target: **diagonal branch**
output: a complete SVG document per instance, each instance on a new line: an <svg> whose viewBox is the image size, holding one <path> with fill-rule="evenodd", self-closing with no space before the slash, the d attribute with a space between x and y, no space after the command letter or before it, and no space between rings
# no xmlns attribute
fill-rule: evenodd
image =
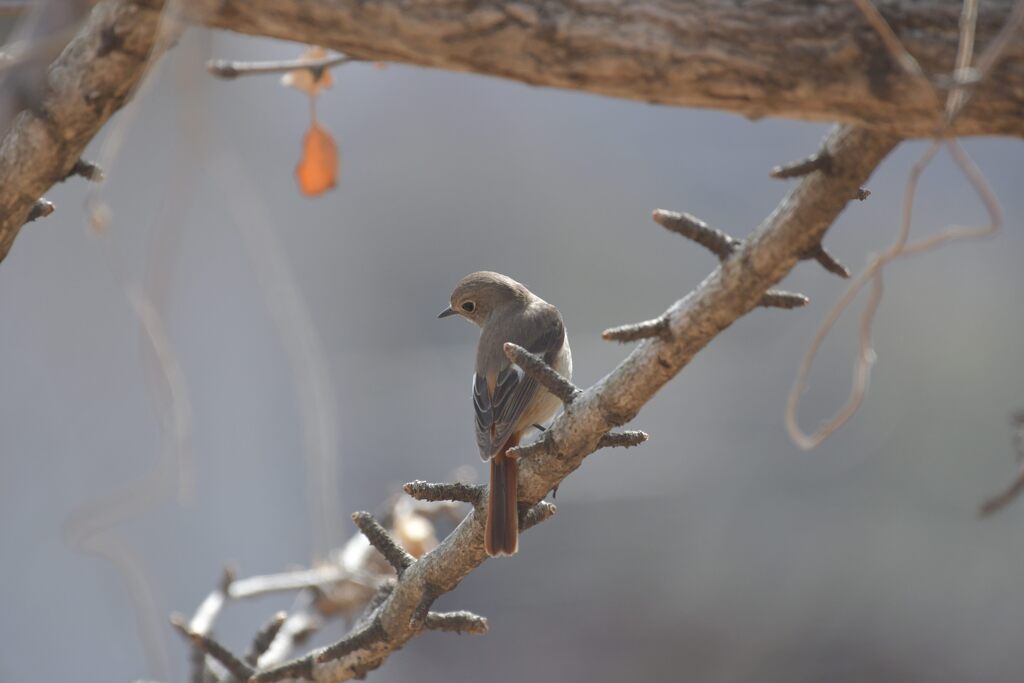
<svg viewBox="0 0 1024 683"><path fill-rule="evenodd" d="M664 312L666 335L643 340L615 369L593 386L579 393L538 441L546 444L520 463L520 505L530 506L523 519L542 518L553 512L554 506L538 503L602 444L614 427L629 422L663 385L681 371L714 337L759 304L767 291L784 277L813 245L817 243L876 167L899 142L899 137L848 127L836 127L824 142L833 160L832 173L806 175L744 243L692 292ZM374 608L364 629L331 647L255 675L256 681L316 681L323 683L346 681L379 666L388 656L423 631L422 605L455 588L466 576L487 559L483 544L485 511L473 509L440 545L407 568L380 604Z"/></svg>
<svg viewBox="0 0 1024 683"><path fill-rule="evenodd" d="M344 55L337 55L320 59L299 59L259 62L251 62L224 60L212 60L207 63L207 70L211 75L224 79L234 79L241 76L286 73L290 71L301 69L307 69L317 74L329 69L358 60Z"/></svg>

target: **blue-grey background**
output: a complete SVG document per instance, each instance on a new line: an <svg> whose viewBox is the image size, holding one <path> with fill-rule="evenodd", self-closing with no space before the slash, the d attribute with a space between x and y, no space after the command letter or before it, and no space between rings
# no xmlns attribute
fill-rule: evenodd
<svg viewBox="0 0 1024 683"><path fill-rule="evenodd" d="M654 207L689 211L741 237L759 223L788 188L766 171L815 149L827 126L654 106L402 66L346 65L316 108L342 147L341 183L335 191L313 200L299 196L292 175L309 112L306 97L265 77L216 82L201 69L206 56L270 59L295 56L299 46L197 31L174 50L131 121L121 112L112 125L126 136L99 195L112 211L111 228L99 239L86 227L86 182L76 178L50 192L58 212L25 228L0 270L0 681L186 678L186 649L165 624L167 613L192 611L230 561L246 575L300 566L350 534L349 511L375 508L404 480L445 478L460 465L477 466L467 395L476 332L464 322L434 319L459 277L478 268L506 272L561 308L571 333L578 383L595 382L629 351L599 339L603 328L656 315L698 283L716 264L706 252L650 222ZM1023 146L1019 140L972 139L965 142L1005 206L1007 226L995 239L958 245L891 267L875 333L879 358L867 403L851 423L813 453L796 450L783 431L783 405L801 356L844 283L813 264L801 264L784 285L813 299L803 311L756 311L725 332L643 410L633 425L652 434L643 448L595 454L558 492L559 516L528 534L516 559L486 563L441 604L489 616L492 631L485 637L426 635L392 656L370 681L470 681L1018 681L1024 668L1024 502L985 522L974 516L978 503L1008 483L1014 472L1008 415L1024 406ZM827 237L828 247L856 270L894 238L903 183L923 144L911 142L893 153L870 182L871 198L851 206ZM188 393L196 489L179 502L165 420L173 412L126 292L141 286L158 310ZM101 538L119 538L155 592L150 619L139 620L130 584L112 563L76 548L86 510L129 489L156 467L159 476ZM982 206L946 156L923 177L914 234L985 219ZM800 419L807 430L845 401L855 344L855 309L832 334L815 367ZM241 650L259 623L287 600L229 606L217 633ZM142 641L155 622L173 671L152 670ZM309 470L317 444L337 460L332 467ZM89 151L97 159L110 126Z"/></svg>

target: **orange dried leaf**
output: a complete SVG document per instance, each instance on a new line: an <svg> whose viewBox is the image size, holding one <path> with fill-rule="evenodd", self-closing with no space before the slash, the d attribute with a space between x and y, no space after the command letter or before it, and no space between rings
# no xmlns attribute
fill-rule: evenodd
<svg viewBox="0 0 1024 683"><path fill-rule="evenodd" d="M304 138L303 143L302 157L295 171L300 190L307 196L316 196L336 186L339 166L339 152L332 135L313 121Z"/></svg>
<svg viewBox="0 0 1024 683"><path fill-rule="evenodd" d="M299 90L311 96L316 96L333 85L333 81L330 71L326 69L315 70L307 68L300 68L288 72L283 75L281 81L282 85ZM310 46L299 58L305 61L321 60L327 57L327 52L319 46Z"/></svg>

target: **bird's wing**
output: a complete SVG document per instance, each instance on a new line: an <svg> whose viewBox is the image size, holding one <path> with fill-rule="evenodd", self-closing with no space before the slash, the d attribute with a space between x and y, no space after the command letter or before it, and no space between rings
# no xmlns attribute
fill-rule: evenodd
<svg viewBox="0 0 1024 683"><path fill-rule="evenodd" d="M479 373L474 375L473 392L473 403L476 422L476 437L482 459L488 460L501 450L512 434L515 427L538 391L538 383L516 365L509 363L496 375L493 391L489 390L487 378ZM552 365L564 342L564 330L559 314L552 308L553 316L533 328L538 331L510 341L519 344Z"/></svg>

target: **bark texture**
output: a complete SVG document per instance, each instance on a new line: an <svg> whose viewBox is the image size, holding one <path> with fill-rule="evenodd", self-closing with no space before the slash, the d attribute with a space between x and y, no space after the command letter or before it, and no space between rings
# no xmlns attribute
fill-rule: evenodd
<svg viewBox="0 0 1024 683"><path fill-rule="evenodd" d="M909 138L931 136L939 113L925 88L909 79L891 59L879 37L850 0L633 0L521 0L494 3L462 0L194 0L184 9L192 20L224 29L322 45L362 59L389 61L510 78L532 84L566 88L669 105L723 109L754 118L769 116L846 123L883 130ZM928 74L949 74L954 68L961 0L878 0L877 7ZM957 135L1024 135L1024 36L1016 37L1002 62L954 127ZM981 4L976 43L983 47L995 35L1010 13L1013 0L990 0Z"/></svg>

